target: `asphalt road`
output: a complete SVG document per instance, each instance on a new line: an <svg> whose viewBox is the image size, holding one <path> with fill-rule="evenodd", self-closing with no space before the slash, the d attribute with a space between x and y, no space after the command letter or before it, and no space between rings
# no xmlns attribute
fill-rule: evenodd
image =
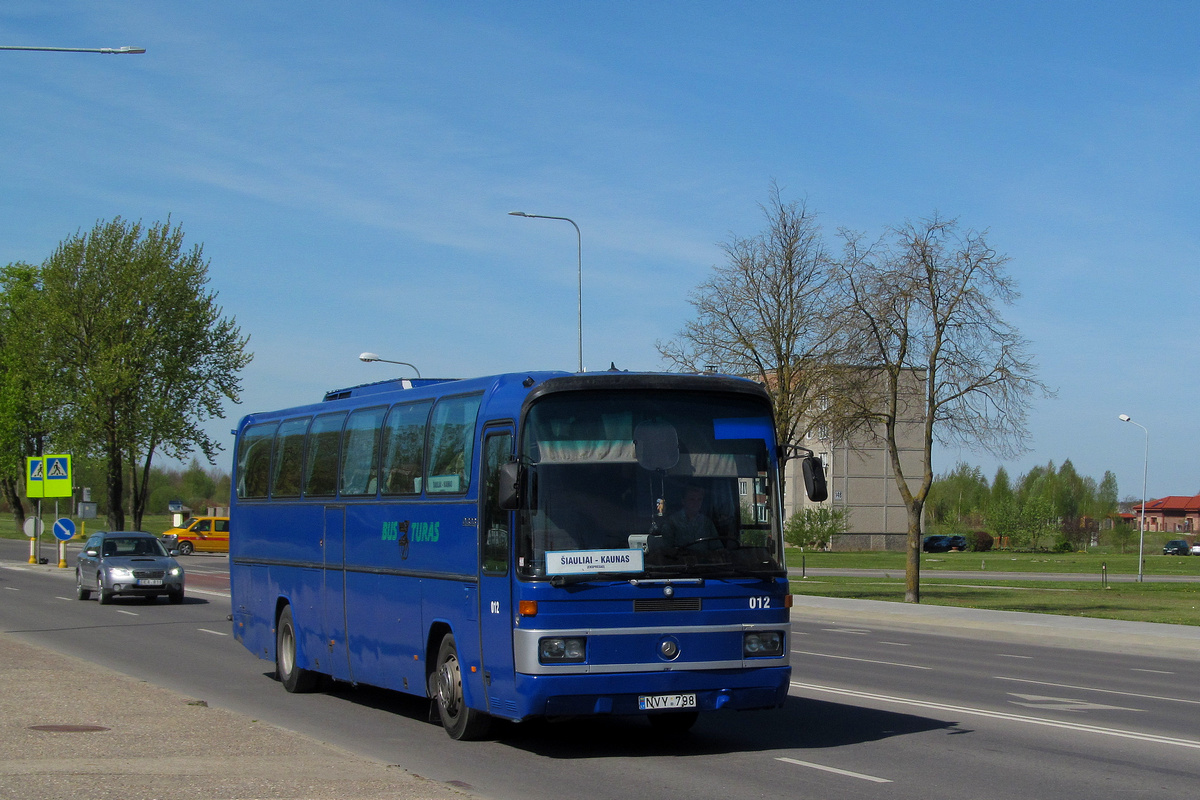
<svg viewBox="0 0 1200 800"><path fill-rule="evenodd" d="M109 607L73 599L73 571L24 568L21 553L3 543L0 550L0 609L0 630L28 642L85 659L386 763L499 800L560 800L564 797L614 798L859 798L1033 798L1193 797L1200 773L1200 731L1194 723L1200 704L1200 649L1168 657L1097 635L1079 646L1048 646L1054 635L1013 631L1012 617L985 612L954 629L938 624L937 616L897 621L894 614L853 613L832 608L799 608L793 616L793 687L783 710L707 716L685 740L664 740L641 719L599 719L503 726L494 740L454 743L428 717L428 703L389 692L336 684L326 693L290 696L269 676L272 666L247 652L230 637L224 557L196 555L182 560L189 575L188 598L182 606L119 599Z"/></svg>

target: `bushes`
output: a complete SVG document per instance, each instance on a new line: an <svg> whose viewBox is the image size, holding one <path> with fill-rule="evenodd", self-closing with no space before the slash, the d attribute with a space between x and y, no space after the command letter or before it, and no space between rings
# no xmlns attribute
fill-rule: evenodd
<svg viewBox="0 0 1200 800"><path fill-rule="evenodd" d="M992 550L995 543L993 537L985 531L975 531L968 536L972 550L976 552L986 552Z"/></svg>
<svg viewBox="0 0 1200 800"><path fill-rule="evenodd" d="M828 549L833 536L848 532L848 509L817 506L806 508L791 515L786 521L784 527L784 539L788 544L799 547L813 549Z"/></svg>

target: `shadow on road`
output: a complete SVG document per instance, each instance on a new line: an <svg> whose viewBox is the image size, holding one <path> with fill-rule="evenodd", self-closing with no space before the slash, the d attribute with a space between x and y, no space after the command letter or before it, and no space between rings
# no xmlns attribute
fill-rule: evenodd
<svg viewBox="0 0 1200 800"><path fill-rule="evenodd" d="M521 723L496 722L490 740L549 758L573 759L654 756L689 756L752 752L818 750L881 740L897 736L940 730L955 734L970 732L957 727L957 722L812 699L789 697L781 710L704 713L689 734L667 734L650 726L643 716L601 716L554 720L534 720ZM366 686L353 687L347 684L328 681L323 687L329 694L361 706L436 725L440 725L428 699Z"/></svg>

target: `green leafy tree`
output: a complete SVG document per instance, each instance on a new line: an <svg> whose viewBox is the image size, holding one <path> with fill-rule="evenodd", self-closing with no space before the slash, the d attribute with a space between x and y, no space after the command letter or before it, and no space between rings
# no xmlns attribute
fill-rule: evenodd
<svg viewBox="0 0 1200 800"><path fill-rule="evenodd" d="M95 453L106 461L107 524L116 529L125 528L124 500L128 497L134 527L140 527L146 505L152 461L158 452L178 459L199 449L211 463L221 447L204 432L203 422L223 415L224 401L239 402L240 372L252 357L236 323L224 315L208 285L208 264L199 245L185 250L182 229L168 221L147 226L117 218L65 239L42 267L42 311L47 325L43 356L57 368L61 432L77 452Z"/></svg>
<svg viewBox="0 0 1200 800"><path fill-rule="evenodd" d="M41 289L38 268L22 263L12 263L0 269L0 491L11 509L19 531L25 520L25 508L21 499L26 457L42 454L48 427L45 390L51 376L36 350L43 336L38 304Z"/></svg>

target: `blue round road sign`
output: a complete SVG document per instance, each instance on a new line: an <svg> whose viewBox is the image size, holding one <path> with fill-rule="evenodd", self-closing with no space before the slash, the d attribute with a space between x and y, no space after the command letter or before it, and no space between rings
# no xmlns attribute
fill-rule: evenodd
<svg viewBox="0 0 1200 800"><path fill-rule="evenodd" d="M53 532L56 538L62 541L67 541L74 537L76 533L76 527L73 521L67 518L58 518L53 525Z"/></svg>

